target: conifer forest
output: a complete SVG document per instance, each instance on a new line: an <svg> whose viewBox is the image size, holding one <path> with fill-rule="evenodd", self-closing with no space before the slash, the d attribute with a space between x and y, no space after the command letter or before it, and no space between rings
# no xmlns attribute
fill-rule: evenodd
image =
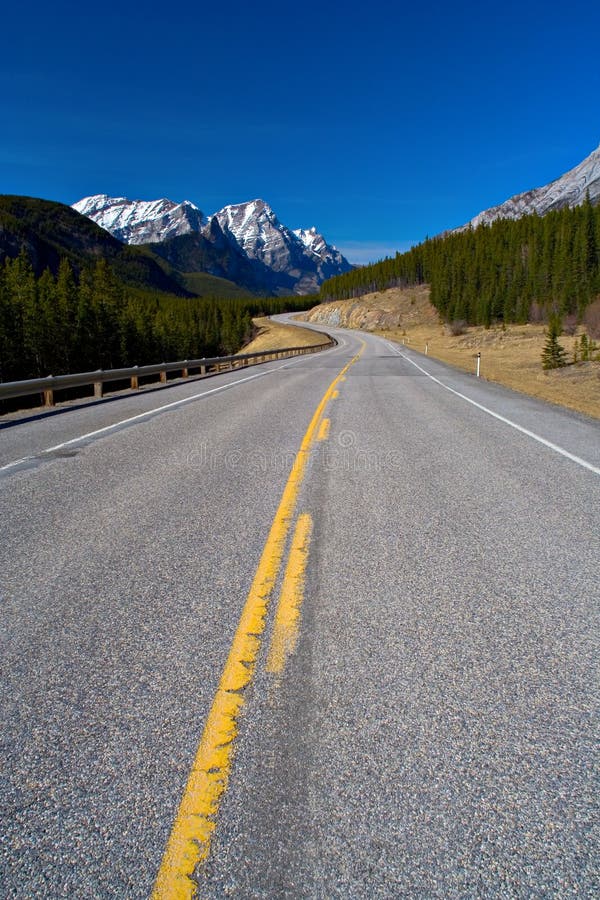
<svg viewBox="0 0 600 900"><path fill-rule="evenodd" d="M252 334L252 316L306 308L314 304L315 297L266 298L180 297L129 287L118 279L108 263L102 259L76 276L69 262L63 259L55 277L48 268L37 278L25 251L15 258L7 258L0 266L0 381L9 381L71 373L237 353Z"/></svg>
<svg viewBox="0 0 600 900"><path fill-rule="evenodd" d="M446 234L427 240L408 251L378 263L353 270L324 282L320 291L321 300L345 299L392 287L430 283L432 303L446 322L462 320L469 324L488 326L495 322L516 323L574 315L581 321L587 308L600 294L600 206L593 207L588 199L582 206L549 212L545 216L529 215L516 220L500 219L490 224Z"/></svg>

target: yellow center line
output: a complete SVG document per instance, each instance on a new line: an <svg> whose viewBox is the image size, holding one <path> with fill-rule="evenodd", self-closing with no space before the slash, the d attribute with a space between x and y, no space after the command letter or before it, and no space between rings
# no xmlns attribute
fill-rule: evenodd
<svg viewBox="0 0 600 900"><path fill-rule="evenodd" d="M298 639L300 610L304 595L305 574L308 560L309 546L313 523L310 514L305 513L299 516L293 538L282 586L266 668L269 673L280 674L283 670L288 657L293 653Z"/></svg>
<svg viewBox="0 0 600 900"><path fill-rule="evenodd" d="M205 726L155 883L152 896L153 900L192 898L195 891L194 872L208 857L211 839L221 798L228 784L239 713L244 703L243 692L252 679L269 601L279 572L289 531L313 442L325 408L341 378L360 357L366 345L363 340L360 351L340 372L328 387L316 410L300 445L262 553Z"/></svg>
<svg viewBox="0 0 600 900"><path fill-rule="evenodd" d="M321 442L327 440L329 435L330 427L330 418L323 418L320 425L319 431L317 437L317 441Z"/></svg>

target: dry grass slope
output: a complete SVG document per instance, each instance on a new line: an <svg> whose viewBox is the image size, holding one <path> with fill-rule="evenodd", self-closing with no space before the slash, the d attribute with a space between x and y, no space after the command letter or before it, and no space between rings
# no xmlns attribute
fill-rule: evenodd
<svg viewBox="0 0 600 900"><path fill-rule="evenodd" d="M253 318L254 325L259 330L255 337L248 345L243 348L243 353L256 352L285 348L310 346L327 343L328 339L327 335L318 333L309 329L286 325L273 321L267 317Z"/></svg>

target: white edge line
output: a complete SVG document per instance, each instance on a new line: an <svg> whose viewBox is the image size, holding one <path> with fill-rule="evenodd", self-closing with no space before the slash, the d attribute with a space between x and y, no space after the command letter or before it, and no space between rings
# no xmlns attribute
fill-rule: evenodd
<svg viewBox="0 0 600 900"><path fill-rule="evenodd" d="M302 358L272 369L262 371L252 375L211 389L144 412L61 443L39 451L30 456L24 457L0 467L0 473L7 471L36 459L43 455L48 454L97 436L107 433L120 427L149 417L166 410L181 406L204 397L227 389L234 386L265 376L282 369L288 368L304 360L304 355Z"/></svg>
<svg viewBox="0 0 600 900"><path fill-rule="evenodd" d="M597 475L600 475L600 468L575 455L509 419L495 412L442 382L388 342L388 347L415 367L438 385L489 415L529 437Z"/></svg>

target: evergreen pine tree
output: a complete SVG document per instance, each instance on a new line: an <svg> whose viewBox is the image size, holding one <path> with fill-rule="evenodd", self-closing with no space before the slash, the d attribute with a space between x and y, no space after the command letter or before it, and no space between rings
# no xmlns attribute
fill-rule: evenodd
<svg viewBox="0 0 600 900"><path fill-rule="evenodd" d="M560 321L557 317L553 317L549 323L546 343L542 353L542 367L546 370L563 367L567 365L567 356L564 347L557 341L562 331Z"/></svg>

